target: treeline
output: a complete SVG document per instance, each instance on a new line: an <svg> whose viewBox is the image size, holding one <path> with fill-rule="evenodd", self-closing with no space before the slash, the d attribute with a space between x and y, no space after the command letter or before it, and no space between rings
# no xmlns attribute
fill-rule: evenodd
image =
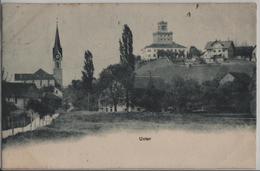
<svg viewBox="0 0 260 171"><path fill-rule="evenodd" d="M166 110L179 113L200 111L211 112L224 112L247 113L251 112L250 106L255 97L253 93L255 89L254 83L255 79L252 79L250 82L244 83L236 80L232 82L228 82L224 84L220 84L218 78L211 81L207 81L200 84L196 81L191 79L185 80L180 77L174 79L168 84L164 86L168 88L162 90L157 88L156 87L151 79L145 89L134 89L134 99L133 101L134 105L142 107L148 111L157 111L157 112Z"/></svg>

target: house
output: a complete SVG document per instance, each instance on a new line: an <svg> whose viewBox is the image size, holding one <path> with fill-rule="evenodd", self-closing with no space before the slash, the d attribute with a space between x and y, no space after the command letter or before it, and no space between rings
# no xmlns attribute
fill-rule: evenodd
<svg viewBox="0 0 260 171"><path fill-rule="evenodd" d="M240 59L250 61L252 60L252 58L254 47L252 46L238 46L240 47L235 47L235 55L234 55L236 59Z"/></svg>
<svg viewBox="0 0 260 171"><path fill-rule="evenodd" d="M206 52L203 56L206 62L222 62L228 59L232 59L234 56L235 48L233 42L234 41L223 41L217 40L215 41L211 41L206 44L205 48Z"/></svg>
<svg viewBox="0 0 260 171"><path fill-rule="evenodd" d="M38 89L39 87L39 89L44 87L55 86L55 78L53 76L42 69L40 69L36 71L37 72L30 74L32 73L21 74L23 73L17 74L15 74L15 81L18 82L27 83L31 83L35 84Z"/></svg>
<svg viewBox="0 0 260 171"><path fill-rule="evenodd" d="M3 96L2 96L7 102L11 102L15 104L15 106L19 109L25 109L27 104L30 99L38 99L40 96L39 90L37 88L34 83L20 83L8 82L4 82L2 85L3 92Z"/></svg>
<svg viewBox="0 0 260 171"><path fill-rule="evenodd" d="M158 29L157 31L153 33L153 43L144 47L144 49L142 49L142 54L143 52L142 59L145 60L150 60L159 58L158 52L160 52L164 51L170 53L175 53L186 54L187 48L184 46L174 42L173 39L173 33L169 31L168 30L167 26L167 22L162 21L158 23ZM180 55L183 56L185 55Z"/></svg>
<svg viewBox="0 0 260 171"><path fill-rule="evenodd" d="M245 73L235 72L230 72L228 73L222 77L222 78L219 82L220 85L224 85L225 83L229 82L240 81L238 82L242 83L246 85L249 85L251 79L249 75Z"/></svg>
<svg viewBox="0 0 260 171"><path fill-rule="evenodd" d="M43 87L42 89L44 93L43 92L43 96L45 93L50 93L60 98L64 97L63 96L63 95L62 91L54 86L49 86L47 87Z"/></svg>

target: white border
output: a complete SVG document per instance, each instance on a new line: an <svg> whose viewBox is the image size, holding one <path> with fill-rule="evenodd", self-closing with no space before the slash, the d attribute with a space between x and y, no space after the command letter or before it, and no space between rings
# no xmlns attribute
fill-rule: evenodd
<svg viewBox="0 0 260 171"><path fill-rule="evenodd" d="M196 0L145 0L95 0L4 0L0 1L2 3L251 3L249 2L258 4L257 5L257 52L259 52L260 48L259 49L260 42L260 38L258 33L260 20L259 4L259 0ZM260 86L260 73L259 69L260 65L259 57L258 55L257 66L257 117L256 121L257 125L256 130L256 169L260 171L260 126L259 121L260 113L259 115L260 109L259 104L260 106L259 98L260 100L260 94L258 90Z"/></svg>
<svg viewBox="0 0 260 171"><path fill-rule="evenodd" d="M2 0L2 3L247 3L252 2L257 4L259 3L258 0L196 0L198 1L194 0Z"/></svg>

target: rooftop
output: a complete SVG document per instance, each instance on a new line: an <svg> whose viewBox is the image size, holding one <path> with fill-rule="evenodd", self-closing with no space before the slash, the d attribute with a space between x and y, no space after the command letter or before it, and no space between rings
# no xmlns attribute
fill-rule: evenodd
<svg viewBox="0 0 260 171"><path fill-rule="evenodd" d="M224 48L228 48L232 46L233 45L233 41L221 41L217 40L215 41L210 41L206 44L205 49L212 49L214 44L216 43L220 43L223 47Z"/></svg>
<svg viewBox="0 0 260 171"><path fill-rule="evenodd" d="M21 83L9 82L5 82L2 84L3 92L3 96L6 97L19 97L30 98L37 97L39 96L39 92L35 85L36 84L28 83Z"/></svg>
<svg viewBox="0 0 260 171"><path fill-rule="evenodd" d="M170 44L166 44L154 43L147 46L144 48L187 48L185 46L178 44L174 42Z"/></svg>
<svg viewBox="0 0 260 171"><path fill-rule="evenodd" d="M238 56L249 56L250 57L251 56L254 49L254 47L252 46L238 46L240 47L236 47L235 50L235 55Z"/></svg>
<svg viewBox="0 0 260 171"><path fill-rule="evenodd" d="M237 72L230 72L228 73L235 77L238 81L245 83L249 83L251 79L249 75L245 73Z"/></svg>
<svg viewBox="0 0 260 171"><path fill-rule="evenodd" d="M15 81L19 81L32 80L52 80L54 79L53 75L52 75L48 73L42 69L37 70L35 73L27 73L19 74L15 74Z"/></svg>

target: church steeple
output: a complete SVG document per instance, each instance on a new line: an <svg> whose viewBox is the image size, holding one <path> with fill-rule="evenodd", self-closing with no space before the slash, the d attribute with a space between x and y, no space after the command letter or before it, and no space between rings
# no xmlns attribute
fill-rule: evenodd
<svg viewBox="0 0 260 171"><path fill-rule="evenodd" d="M61 57L62 55L62 49L60 41L59 32L58 25L58 21L56 21L56 30L55 41L53 49L53 52L55 52L55 51L60 53Z"/></svg>
<svg viewBox="0 0 260 171"><path fill-rule="evenodd" d="M62 79L62 60L63 56L62 49L60 41L58 25L58 20L56 23L56 32L54 45L53 50L53 63L54 61L53 75L56 81L56 83L58 83L61 87L63 86Z"/></svg>

